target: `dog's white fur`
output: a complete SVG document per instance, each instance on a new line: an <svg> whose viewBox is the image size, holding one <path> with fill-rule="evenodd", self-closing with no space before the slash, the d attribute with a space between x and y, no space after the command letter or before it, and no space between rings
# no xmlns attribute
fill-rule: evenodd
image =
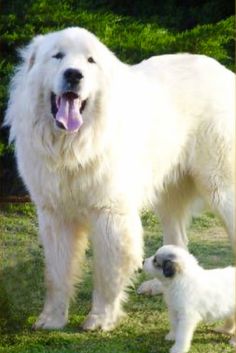
<svg viewBox="0 0 236 353"><path fill-rule="evenodd" d="M197 324L201 321L210 321L226 319L226 324L221 331L235 335L235 312L236 308L235 299L235 267L229 267L221 269L204 270L198 263L195 257L186 250L182 248L172 245L167 245L160 248L155 255L145 260L143 267L145 271L155 277L162 283L165 301L167 303L171 327L170 331L166 337L167 340L174 340L175 342L170 351L172 353L185 353L189 351L193 334Z"/></svg>
<svg viewBox="0 0 236 353"><path fill-rule="evenodd" d="M119 61L92 33L80 28L70 28L65 30L36 37L22 52L23 61L17 69L12 81L5 123L11 127L10 138L15 144L19 171L37 208L41 239L45 251L47 294L44 309L35 326L45 328L61 327L66 323L69 302L78 273L78 260L82 259L88 232L90 234L94 252L94 286L92 310L84 326L87 330L100 327L105 330L112 328L121 314L121 302L124 297L124 291L132 275L142 262L142 230L139 213L143 207L151 206L160 215L164 231L164 242L186 246L185 224L188 218L190 206L199 196L203 197L222 218L228 230L232 243L234 239L234 186L233 181L234 145L234 74L212 59L204 56L184 54L153 57L137 65L129 66ZM84 123L77 133L69 133L56 127L51 111L50 100L51 91L59 95L64 71L69 68L78 69L83 75L78 94L87 104L83 114ZM87 62L92 55L96 63Z"/></svg>

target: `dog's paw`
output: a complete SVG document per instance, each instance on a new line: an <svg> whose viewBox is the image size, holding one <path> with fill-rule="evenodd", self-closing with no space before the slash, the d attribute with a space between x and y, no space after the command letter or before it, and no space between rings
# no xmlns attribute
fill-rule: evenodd
<svg viewBox="0 0 236 353"><path fill-rule="evenodd" d="M236 337L232 337L229 342L230 345L234 347L236 347Z"/></svg>
<svg viewBox="0 0 236 353"><path fill-rule="evenodd" d="M161 283L156 279L151 280L143 282L138 288L137 291L138 294L142 294L154 296L155 295L162 294L163 292L163 287Z"/></svg>
<svg viewBox="0 0 236 353"><path fill-rule="evenodd" d="M175 341L175 336L174 332L170 331L165 337L165 340L170 341Z"/></svg>
<svg viewBox="0 0 236 353"><path fill-rule="evenodd" d="M213 329L214 332L225 334L233 335L235 331L235 327L234 326L224 325L222 326L220 326Z"/></svg>
<svg viewBox="0 0 236 353"><path fill-rule="evenodd" d="M42 312L38 319L32 327L32 329L36 330L39 329L60 329L62 328L66 325L67 321L67 317L66 319L65 315L59 315L46 313Z"/></svg>
<svg viewBox="0 0 236 353"><path fill-rule="evenodd" d="M116 325L116 321L112 320L111 320L103 315L89 314L82 327L83 329L84 330L89 331L93 331L99 329L100 329L103 331L109 331L113 329Z"/></svg>

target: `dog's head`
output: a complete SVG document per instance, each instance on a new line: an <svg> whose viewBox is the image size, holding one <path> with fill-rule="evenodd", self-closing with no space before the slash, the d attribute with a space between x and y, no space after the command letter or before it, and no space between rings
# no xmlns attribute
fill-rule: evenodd
<svg viewBox="0 0 236 353"><path fill-rule="evenodd" d="M197 265L197 260L189 252L182 248L172 245L167 245L160 248L156 253L156 254L146 259L145 259L143 267L144 271L149 274L153 276L158 278L161 282L165 282L174 278L178 275L180 275L187 271L192 267Z"/></svg>
<svg viewBox="0 0 236 353"><path fill-rule="evenodd" d="M110 74L117 59L93 34L82 28L69 28L64 30L35 37L31 43L26 48L21 51L24 62L24 84L29 86L33 94L42 100L40 104L41 109L45 109L41 115L50 116L54 119L56 126L62 130L73 133L78 131L82 125L84 121L92 115L95 108L99 109L98 97L100 92L104 92L104 87L107 87L106 75Z"/></svg>

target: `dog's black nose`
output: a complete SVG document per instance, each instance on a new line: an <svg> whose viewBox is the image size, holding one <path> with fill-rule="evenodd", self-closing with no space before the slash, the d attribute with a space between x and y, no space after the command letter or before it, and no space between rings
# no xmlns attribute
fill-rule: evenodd
<svg viewBox="0 0 236 353"><path fill-rule="evenodd" d="M72 86L77 85L83 77L83 75L79 70L71 68L68 68L64 73L64 77L67 83L68 83Z"/></svg>
<svg viewBox="0 0 236 353"><path fill-rule="evenodd" d="M142 265L144 265L145 261L144 259L142 262Z"/></svg>

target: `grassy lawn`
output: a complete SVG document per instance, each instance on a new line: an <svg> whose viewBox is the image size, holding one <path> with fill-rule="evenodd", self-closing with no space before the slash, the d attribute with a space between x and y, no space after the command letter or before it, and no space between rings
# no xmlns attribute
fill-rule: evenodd
<svg viewBox="0 0 236 353"><path fill-rule="evenodd" d="M104 333L99 332L91 333L81 332L80 326L87 314L91 304L92 277L91 272L91 251L88 251L85 267L84 276L78 287L78 293L75 301L71 306L69 323L64 330L56 331L32 331L31 326L42 308L44 291L42 250L37 242L37 223L34 208L29 204L22 206L6 206L0 208L0 326L0 352L5 353L159 353L167 353L170 347L170 343L165 342L164 337L168 329L167 312L161 296L153 297L140 296L136 294L136 288L145 278L144 274L138 274L134 287L130 289L129 301L125 304L127 315L114 332ZM210 214L205 214L199 218L195 219L189 232L191 250L205 267L225 266L233 263L233 258L227 237L219 221ZM199 325L199 327L195 333L191 353L232 353L233 349L229 346L227 337L212 332L212 325ZM161 243L161 228L155 217L149 214L144 214L143 221L145 232L145 249L146 255L152 254Z"/></svg>

